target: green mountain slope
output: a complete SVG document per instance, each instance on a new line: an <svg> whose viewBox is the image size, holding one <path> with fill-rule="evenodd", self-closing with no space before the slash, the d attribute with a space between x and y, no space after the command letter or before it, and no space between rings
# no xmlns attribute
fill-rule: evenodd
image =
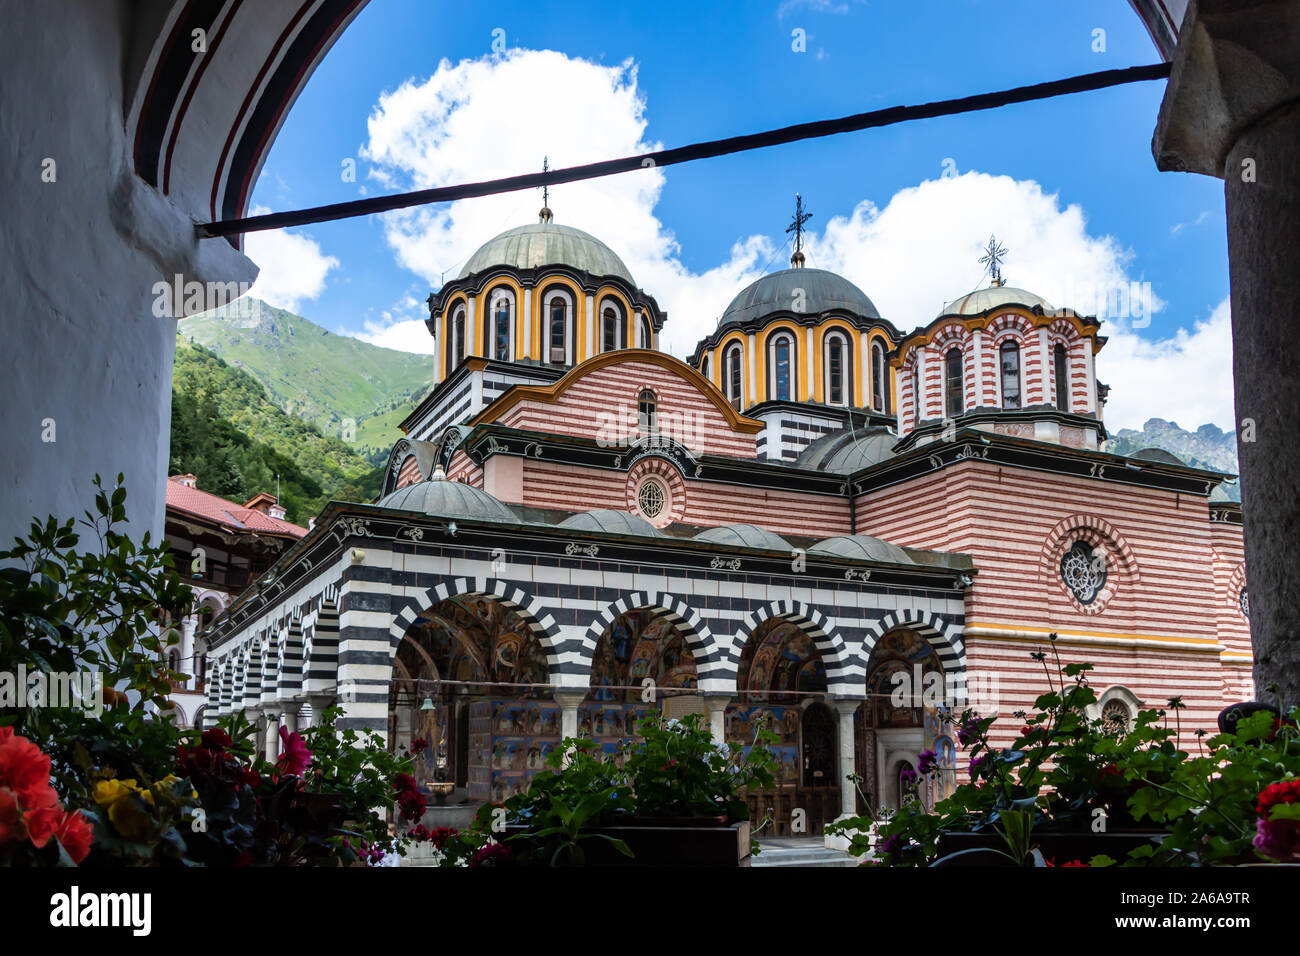
<svg viewBox="0 0 1300 956"><path fill-rule="evenodd" d="M431 357L377 347L347 336L335 335L304 318L246 296L223 308L182 320L177 336L208 348L232 366L245 370L264 387L274 403L289 414L313 423L326 435L342 436L345 419L356 420L357 448L367 454L390 448L401 433L366 423L381 413L391 419L394 409L409 411L430 387L433 371Z"/></svg>
<svg viewBox="0 0 1300 956"><path fill-rule="evenodd" d="M313 424L286 414L247 371L235 368L201 346L178 340L174 366L170 473L195 473L200 488L242 503L260 491L276 493L275 475L280 475L280 498L289 520L305 525L329 499L371 501L380 491L384 468L374 466L354 447L322 434Z"/></svg>
<svg viewBox="0 0 1300 956"><path fill-rule="evenodd" d="M1235 431L1224 432L1213 424L1203 424L1194 432L1184 430L1175 423L1156 418L1146 420L1142 429L1121 429L1107 442L1106 450L1115 454L1130 455L1145 448L1160 448L1173 454L1190 466L1232 474L1238 474L1237 441ZM1220 486L1232 500L1240 500L1240 486L1235 482Z"/></svg>

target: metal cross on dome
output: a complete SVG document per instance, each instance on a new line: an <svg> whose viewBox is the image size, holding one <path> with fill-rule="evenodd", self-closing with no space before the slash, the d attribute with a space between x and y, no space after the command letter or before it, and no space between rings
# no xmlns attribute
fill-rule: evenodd
<svg viewBox="0 0 1300 956"><path fill-rule="evenodd" d="M800 194L796 194L796 209L791 224L784 230L788 234L793 232L795 236L795 253L801 252L803 224L814 215L809 212L805 212Z"/></svg>
<svg viewBox="0 0 1300 956"><path fill-rule="evenodd" d="M549 223L553 218L553 214L549 207L549 186L544 184L541 188L543 192L543 206L539 213L539 221L543 223ZM544 156L543 169L544 173L549 171L549 158Z"/></svg>
<svg viewBox="0 0 1300 956"><path fill-rule="evenodd" d="M990 274L993 284L1001 286L1003 281L1000 267L1009 250L996 241L995 236L991 235L984 254L978 261L986 267L986 271Z"/></svg>

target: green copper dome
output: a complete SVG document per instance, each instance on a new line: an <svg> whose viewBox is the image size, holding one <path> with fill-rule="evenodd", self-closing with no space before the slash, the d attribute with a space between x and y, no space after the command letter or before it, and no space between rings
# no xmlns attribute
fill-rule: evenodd
<svg viewBox="0 0 1300 956"><path fill-rule="evenodd" d="M557 526L575 530L601 532L620 535L639 535L661 537L662 533L641 516L613 509L597 509L576 514L560 522Z"/></svg>
<svg viewBox="0 0 1300 956"><path fill-rule="evenodd" d="M849 474L876 464L892 456L898 437L883 426L867 426L854 429L847 428L822 437L813 442L799 455L794 463L796 467L833 473Z"/></svg>
<svg viewBox="0 0 1300 956"><path fill-rule="evenodd" d="M380 507L410 511L438 517L479 519L516 522L520 519L508 506L487 492L459 482L436 478L403 487L380 499L377 503Z"/></svg>
<svg viewBox="0 0 1300 956"><path fill-rule="evenodd" d="M813 315L832 310L844 311L867 318L880 318L877 309L865 293L850 281L834 273L817 269L793 268L764 276L752 283L737 295L722 314L717 327L740 325L774 312L801 312Z"/></svg>
<svg viewBox="0 0 1300 956"><path fill-rule="evenodd" d="M615 276L635 287L635 282L623 261L605 244L589 234L573 227L556 224L552 221L521 226L502 233L481 246L470 258L460 274L460 278L498 266L506 266L521 270L537 268L548 265L566 265L596 276Z"/></svg>
<svg viewBox="0 0 1300 956"><path fill-rule="evenodd" d="M902 548L884 540L863 534L854 534L829 538L819 542L808 549L809 553L825 554L850 559L899 564L916 564Z"/></svg>
<svg viewBox="0 0 1300 956"><path fill-rule="evenodd" d="M788 551L791 545L781 537L768 529L745 523L735 524L710 528L695 535L696 540L731 546L735 546L773 551Z"/></svg>

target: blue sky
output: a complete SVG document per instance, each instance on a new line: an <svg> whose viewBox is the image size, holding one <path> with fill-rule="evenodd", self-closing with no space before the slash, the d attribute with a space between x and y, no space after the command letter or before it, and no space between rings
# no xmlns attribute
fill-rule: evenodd
<svg viewBox="0 0 1300 956"><path fill-rule="evenodd" d="M437 3L424 0L372 0L320 65L285 122L253 194L254 207L282 210L425 185L494 177L540 167L542 154L562 166L898 104L915 103L1157 61L1156 51L1126 0L1063 4L1029 0L737 3ZM552 191L556 219L594 232L625 258L639 282L669 308L668 349L683 356L733 294L761 272L786 267L785 232L797 191L813 211L810 264L843 271L904 330L929 320L943 303L982 283L974 245L994 231L1008 240L1007 280L1086 312L1079 289L1147 281L1158 309L1145 327L1115 318L1098 373L1116 389L1106 415L1114 428L1158 414L1191 428L1204 421L1232 424L1226 305L1228 268L1221 182L1155 170L1150 143L1164 83L1151 83L873 130ZM420 303L433 287L497 231L534 220L541 196L529 192L413 214L323 224L249 241L249 253L264 267L258 293L329 328L395 347L423 349ZM343 182L340 171L349 156L357 161L356 183ZM792 50L795 29L805 31L806 52ZM499 28L509 53L491 49Z"/></svg>

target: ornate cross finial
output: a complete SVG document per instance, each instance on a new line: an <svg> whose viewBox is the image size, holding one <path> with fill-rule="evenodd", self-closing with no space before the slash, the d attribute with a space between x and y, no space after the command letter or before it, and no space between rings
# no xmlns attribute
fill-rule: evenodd
<svg viewBox="0 0 1300 956"><path fill-rule="evenodd" d="M553 214L549 207L549 187L543 184L542 188L543 194L543 207L539 213L539 221L544 222L550 222L553 218ZM544 157L543 168L544 173L549 171L549 162L548 157Z"/></svg>
<svg viewBox="0 0 1300 956"><path fill-rule="evenodd" d="M1001 272L1001 265L1009 250L996 241L995 236L991 235L984 254L978 261L986 267L986 272L990 275L993 285L998 286L1003 285L1003 278Z"/></svg>
<svg viewBox="0 0 1300 956"><path fill-rule="evenodd" d="M796 208L791 224L784 230L788 234L793 232L795 237L795 250L791 258L792 266L797 268L802 266L804 261L802 250L802 233L804 223L814 215L804 210L801 195L796 193Z"/></svg>

